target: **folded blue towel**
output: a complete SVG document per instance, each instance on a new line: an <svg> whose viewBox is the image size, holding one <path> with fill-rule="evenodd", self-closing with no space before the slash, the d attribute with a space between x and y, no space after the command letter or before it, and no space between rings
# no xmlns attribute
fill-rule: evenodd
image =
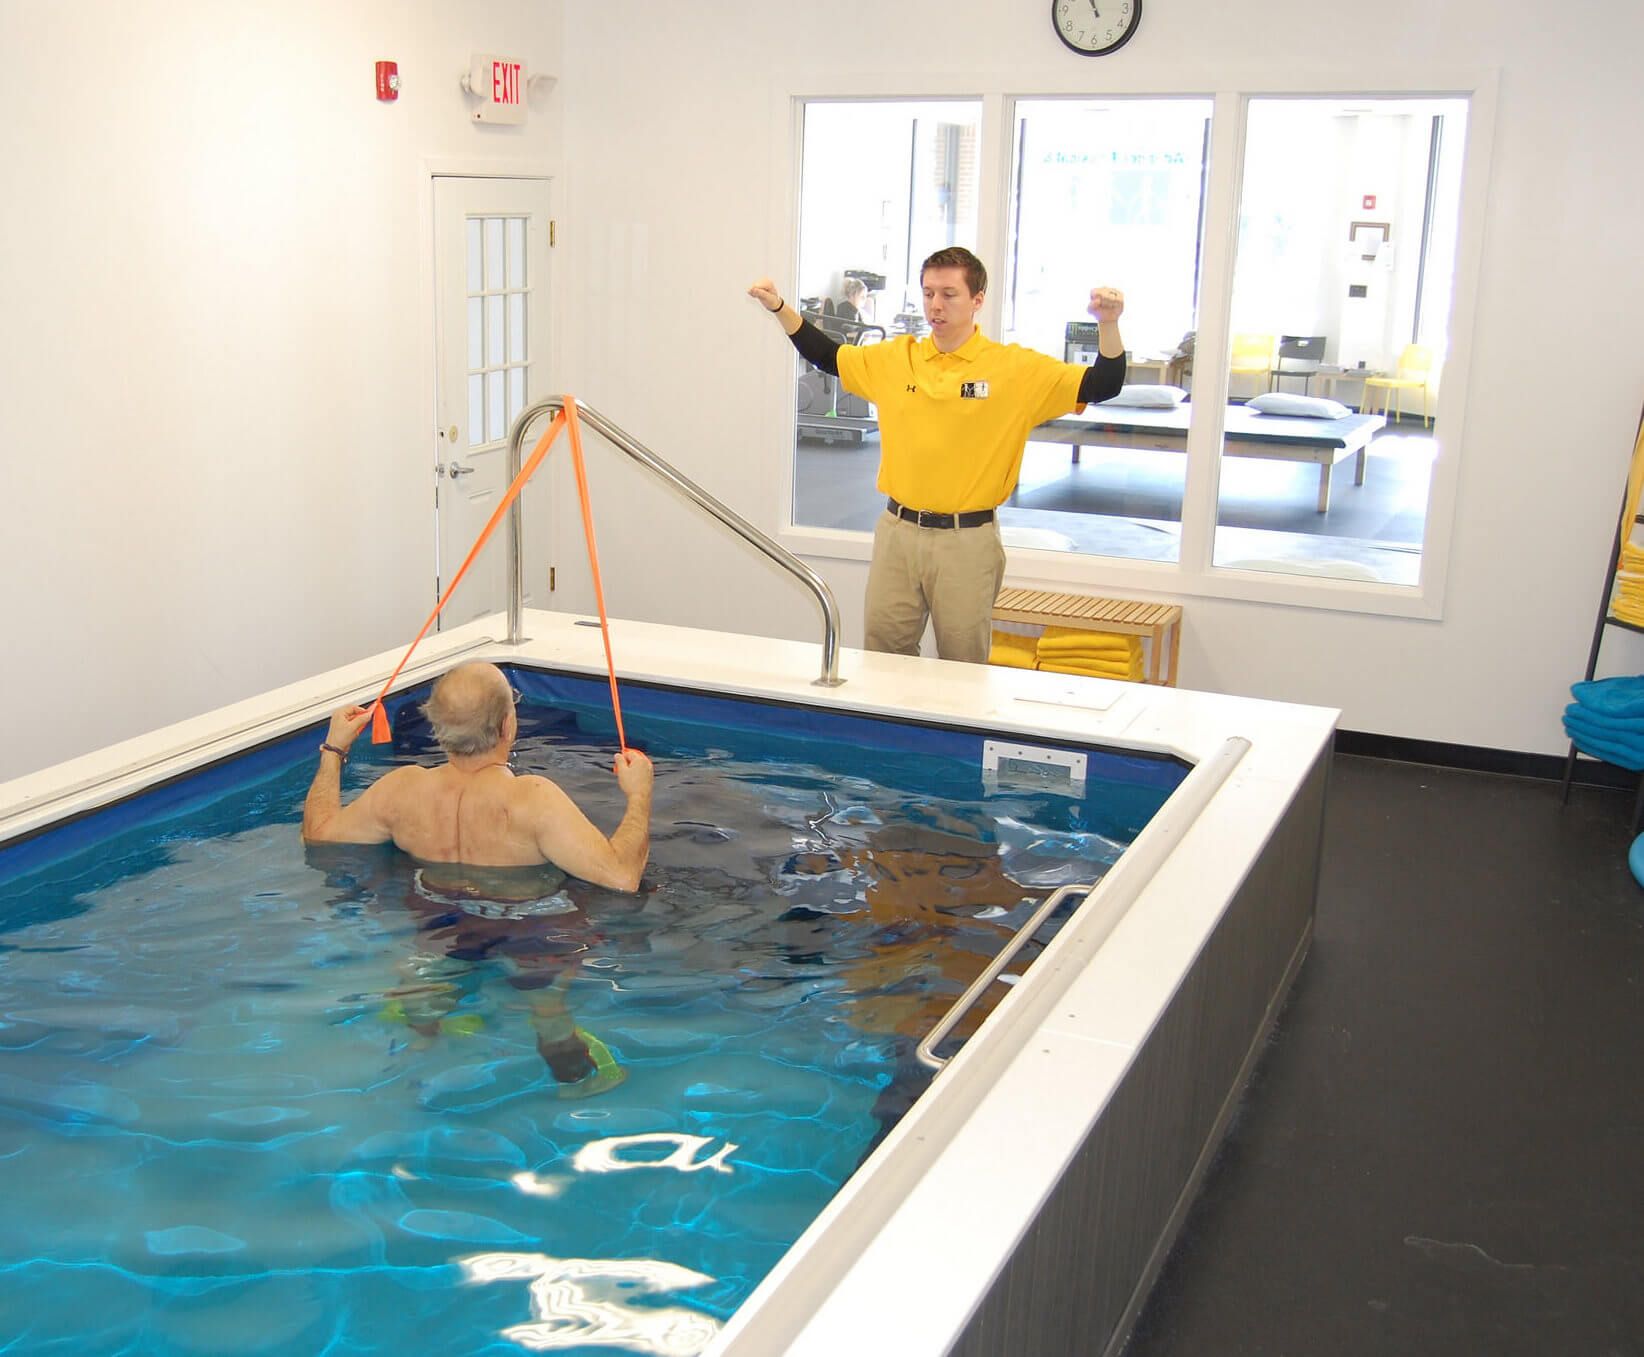
<svg viewBox="0 0 1644 1357"><path fill-rule="evenodd" d="M1644 733L1632 734L1618 734L1613 728L1614 722L1607 728L1584 718L1583 708L1574 703L1565 711L1564 724L1567 735L1580 751L1631 771L1644 771Z"/></svg>
<svg viewBox="0 0 1644 1357"><path fill-rule="evenodd" d="M1644 675L1615 677L1572 684L1571 693L1580 705L1596 713L1614 717L1644 717Z"/></svg>
<svg viewBox="0 0 1644 1357"><path fill-rule="evenodd" d="M1594 734L1613 739L1644 741L1644 717L1617 717L1594 711L1578 703L1571 703L1565 709L1566 723L1575 725Z"/></svg>

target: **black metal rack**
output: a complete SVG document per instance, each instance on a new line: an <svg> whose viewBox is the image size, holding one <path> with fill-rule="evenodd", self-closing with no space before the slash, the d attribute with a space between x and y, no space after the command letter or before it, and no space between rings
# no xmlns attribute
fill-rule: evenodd
<svg viewBox="0 0 1644 1357"><path fill-rule="evenodd" d="M1595 675L1604 637L1611 627L1644 634L1644 625L1615 617L1612 612L1614 588L1624 545L1635 528L1644 523L1644 513L1634 512L1628 522L1629 496L1624 486L1622 503L1607 570L1583 681L1591 681ZM1578 753L1577 744L1572 740L1569 745L1562 783L1562 800L1567 803ZM1644 817L1644 771L1640 771L1631 827L1636 834ZM1644 415L1641 415L1639 431L1629 469L1628 485L1632 479L1632 469L1644 456Z"/></svg>

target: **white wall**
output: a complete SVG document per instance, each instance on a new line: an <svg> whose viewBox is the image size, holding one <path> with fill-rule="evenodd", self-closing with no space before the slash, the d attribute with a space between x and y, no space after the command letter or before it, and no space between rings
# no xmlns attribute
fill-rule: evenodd
<svg viewBox="0 0 1644 1357"><path fill-rule="evenodd" d="M568 7L567 166L584 279L561 291L569 330L585 339L567 371L582 394L767 530L778 524L789 354L774 327L740 295L748 280L792 258L792 185L772 178L788 160L784 97L803 94L1002 93L1054 83L1069 92L1205 92L1232 66L1246 89L1312 72L1374 92L1411 68L1498 72L1499 92L1463 446L1445 616L1433 622L1215 599L1187 598L1183 677L1188 686L1340 706L1348 729L1535 752L1563 752L1558 718L1569 682L1580 676L1644 388L1635 324L1644 302L1635 235L1644 214L1644 85L1635 75L1644 22L1636 8L1579 0L1554 12L1525 0L1388 0L1345 35L1339 9L1298 0L1273 0L1253 26L1247 10L1203 0L1148 6L1139 36L1114 57L1085 61L1062 50L1041 7L958 0L940 8L845 0L824 7L795 0L722 0L704 8L642 7ZM808 600L752 557L625 473L602 468L608 505L625 496L626 535L607 533L606 592L614 613L795 637L816 634ZM860 641L861 560L815 559L840 596L850 644ZM1605 651L1608 670L1644 668L1639 637L1616 632Z"/></svg>
<svg viewBox="0 0 1644 1357"><path fill-rule="evenodd" d="M1644 383L1635 332L1644 294L1633 236L1644 215L1644 91L1632 66L1644 29L1636 9L1582 0L1553 12L1524 0L1392 0L1344 42L1339 11L1302 0L1273 0L1254 29L1246 12L1203 0L1149 6L1140 35L1114 58L1083 61L1054 41L1043 7L960 0L944 6L727 0L691 7L492 0L235 5L0 0L0 446L10 498L0 528L0 570L11 591L4 645L2 779L410 638L432 588L427 160L554 174L565 225L554 281L560 385L601 408L763 528L779 522L790 352L742 288L791 257L793 224L783 99L804 93L1207 92L1230 63L1254 74L1322 70L1373 89L1409 63L1500 71L1498 113L1447 604L1443 621L1417 621L1189 597L1182 666L1188 685L1341 706L1350 729L1541 752L1562 750L1557 714L1582 664ZM811 600L769 565L597 450L591 450L609 602L614 614L803 638L817 633ZM524 133L471 126L454 80L470 52L501 48L562 79ZM859 640L863 559L817 560L839 594L850 644ZM397 58L407 89L396 107L371 99L371 64ZM1609 643L1608 668L1644 669L1640 639L1622 632ZM562 524L567 605L587 606Z"/></svg>
<svg viewBox="0 0 1644 1357"><path fill-rule="evenodd" d="M364 0L226 6L201 0L59 5L43 0L0 0L0 453L8 499L0 524L0 576L7 589L0 780L396 644L414 635L433 600L432 357L428 158L467 167L502 162L539 175L559 169L563 119L554 93L522 129L473 126L457 82L473 51L502 51L543 72L559 69L564 31L558 0L448 0L436 5ZM397 59L405 89L396 105L374 100L374 61Z"/></svg>

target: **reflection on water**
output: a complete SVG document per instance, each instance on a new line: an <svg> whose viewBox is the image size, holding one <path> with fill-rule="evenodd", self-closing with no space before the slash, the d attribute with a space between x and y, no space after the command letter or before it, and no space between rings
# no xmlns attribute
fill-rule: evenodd
<svg viewBox="0 0 1644 1357"><path fill-rule="evenodd" d="M528 1280L532 1322L508 1326L502 1336L532 1351L562 1351L591 1347L621 1348L672 1357L694 1357L717 1335L720 1324L702 1313L680 1307L632 1303L636 1297L648 1297L701 1286L713 1279L686 1268L657 1260L592 1260L555 1258L540 1254L484 1254L460 1260L467 1282L478 1283Z"/></svg>
<svg viewBox="0 0 1644 1357"><path fill-rule="evenodd" d="M912 1048L1051 888L1099 876L1153 806L1117 814L1041 791L984 798L974 772L934 760L915 791L904 760L892 784L652 738L657 773L651 861L640 893L622 896L548 871L482 875L409 861L389 848L301 850L296 821L313 764L306 759L219 803L82 851L6 890L0 935L0 1310L38 1348L183 1353L700 1351L929 1081ZM607 751L561 720L521 742L517 765L554 776L605 827L622 813ZM375 773L366 754L349 765L350 792Z"/></svg>

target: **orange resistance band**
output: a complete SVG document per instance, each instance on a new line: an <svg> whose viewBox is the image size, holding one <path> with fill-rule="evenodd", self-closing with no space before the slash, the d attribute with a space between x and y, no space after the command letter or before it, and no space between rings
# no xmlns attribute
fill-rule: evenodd
<svg viewBox="0 0 1644 1357"><path fill-rule="evenodd" d="M606 658L613 711L620 750L627 750L614 668L606 607L603 595L590 497L587 484L576 404L573 398L567 397L564 412L569 429L571 451L585 533L585 537Z"/></svg>
<svg viewBox="0 0 1644 1357"><path fill-rule="evenodd" d="M564 408L557 414L477 537L468 554L374 702L372 713L372 741L379 744L392 739L384 700L410 658L517 497L542 462L561 429L569 425L572 454L607 662L611 694L620 749L627 750L614 669L608 624L600 576L591 510L582 453L575 399L567 396Z"/></svg>

